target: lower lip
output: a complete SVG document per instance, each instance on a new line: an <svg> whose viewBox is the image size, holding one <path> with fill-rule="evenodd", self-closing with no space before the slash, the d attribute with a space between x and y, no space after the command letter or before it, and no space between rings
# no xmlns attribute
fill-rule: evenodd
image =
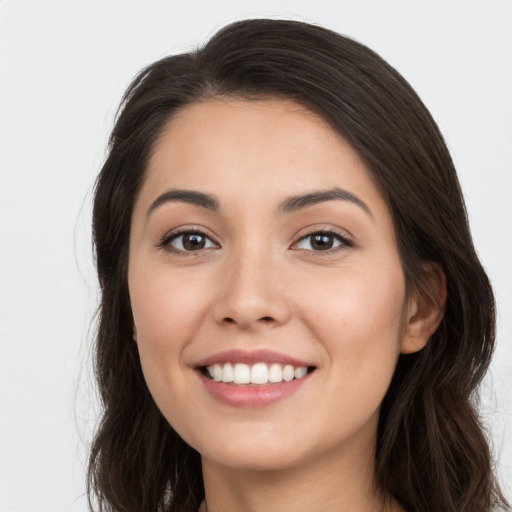
<svg viewBox="0 0 512 512"><path fill-rule="evenodd" d="M238 385L215 381L207 377L199 371L197 371L204 385L208 391L214 398L223 403L230 406L240 408L260 408L268 406L277 402L297 392L300 388L311 376L309 373L304 377L287 382L276 383L264 385Z"/></svg>

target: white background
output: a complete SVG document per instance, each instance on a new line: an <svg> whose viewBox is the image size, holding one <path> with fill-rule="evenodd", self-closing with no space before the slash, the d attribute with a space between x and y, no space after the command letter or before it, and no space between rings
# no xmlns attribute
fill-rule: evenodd
<svg viewBox="0 0 512 512"><path fill-rule="evenodd" d="M511 497L512 483L512 124L512 0L334 0L140 1L0 1L0 512L34 512L86 511L83 470L97 410L90 374L90 327L97 297L90 242L91 187L105 155L106 141L121 94L138 70L159 57L197 46L227 22L247 17L290 17L321 24L362 41L382 55L406 77L427 104L443 131L457 166L463 186L476 245L496 289L500 312L498 346L491 377L484 388L484 419L491 429L494 447L501 460L499 471Z"/></svg>

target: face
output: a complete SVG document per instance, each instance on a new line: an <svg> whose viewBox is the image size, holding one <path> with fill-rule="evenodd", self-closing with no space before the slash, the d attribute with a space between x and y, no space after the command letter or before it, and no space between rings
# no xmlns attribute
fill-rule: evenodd
<svg viewBox="0 0 512 512"><path fill-rule="evenodd" d="M316 115L289 101L245 101L231 100L201 102L181 110L168 124L156 144L132 216L128 279L136 340L146 381L159 409L177 432L207 460L233 468L277 469L301 465L331 455L370 450L375 440L379 407L389 385L399 354L407 343L407 326L413 306L408 298L390 212L359 156Z"/></svg>

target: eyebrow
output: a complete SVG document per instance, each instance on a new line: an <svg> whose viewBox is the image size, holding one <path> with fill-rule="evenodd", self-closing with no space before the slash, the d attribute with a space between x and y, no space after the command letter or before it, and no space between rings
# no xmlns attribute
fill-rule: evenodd
<svg viewBox="0 0 512 512"><path fill-rule="evenodd" d="M278 213L292 213L305 208L310 207L323 202L334 200L348 201L360 207L369 215L373 217L371 210L360 198L350 192L335 186L334 188L322 191L316 191L287 198L277 209ZM204 208L216 212L220 211L220 203L214 196L200 192L189 190L169 190L158 196L148 209L147 218L156 209L162 205L169 202L181 202L190 204Z"/></svg>
<svg viewBox="0 0 512 512"><path fill-rule="evenodd" d="M316 191L309 193L290 197L281 204L277 210L281 213L291 213L326 201L337 200L348 201L360 207L369 215L373 218L373 214L367 204L358 197L350 192L335 186L334 188L323 191Z"/></svg>
<svg viewBox="0 0 512 512"><path fill-rule="evenodd" d="M218 200L211 195L191 190L169 190L158 196L148 209L147 218L155 209L168 202L172 202L176 201L190 204L214 211L220 211L220 206Z"/></svg>

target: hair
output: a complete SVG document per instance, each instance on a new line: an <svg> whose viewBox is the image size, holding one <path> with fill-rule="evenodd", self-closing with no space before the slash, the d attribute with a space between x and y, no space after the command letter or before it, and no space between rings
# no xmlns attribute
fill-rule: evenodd
<svg viewBox="0 0 512 512"><path fill-rule="evenodd" d="M133 340L133 322L127 280L131 215L156 140L174 114L189 104L226 97L254 100L275 98L293 100L323 118L363 158L370 174L388 204L393 218L407 286L425 290L425 261L440 264L447 278L447 300L444 317L426 347L417 353L400 356L392 382L381 407L377 437L375 470L377 484L384 494L395 498L406 510L448 512L506 510L508 505L495 480L490 451L478 413L477 389L489 365L495 338L495 306L491 286L472 244L462 193L451 157L435 121L406 80L376 53L358 42L321 27L297 21L254 19L229 24L214 35L204 46L192 52L163 58L141 71L126 91L109 142L109 153L97 179L93 212L93 237L101 295L94 360L103 413L89 456L88 495L91 509L120 512L195 511L204 497L200 455L180 438L158 410L143 377L137 347Z"/></svg>

